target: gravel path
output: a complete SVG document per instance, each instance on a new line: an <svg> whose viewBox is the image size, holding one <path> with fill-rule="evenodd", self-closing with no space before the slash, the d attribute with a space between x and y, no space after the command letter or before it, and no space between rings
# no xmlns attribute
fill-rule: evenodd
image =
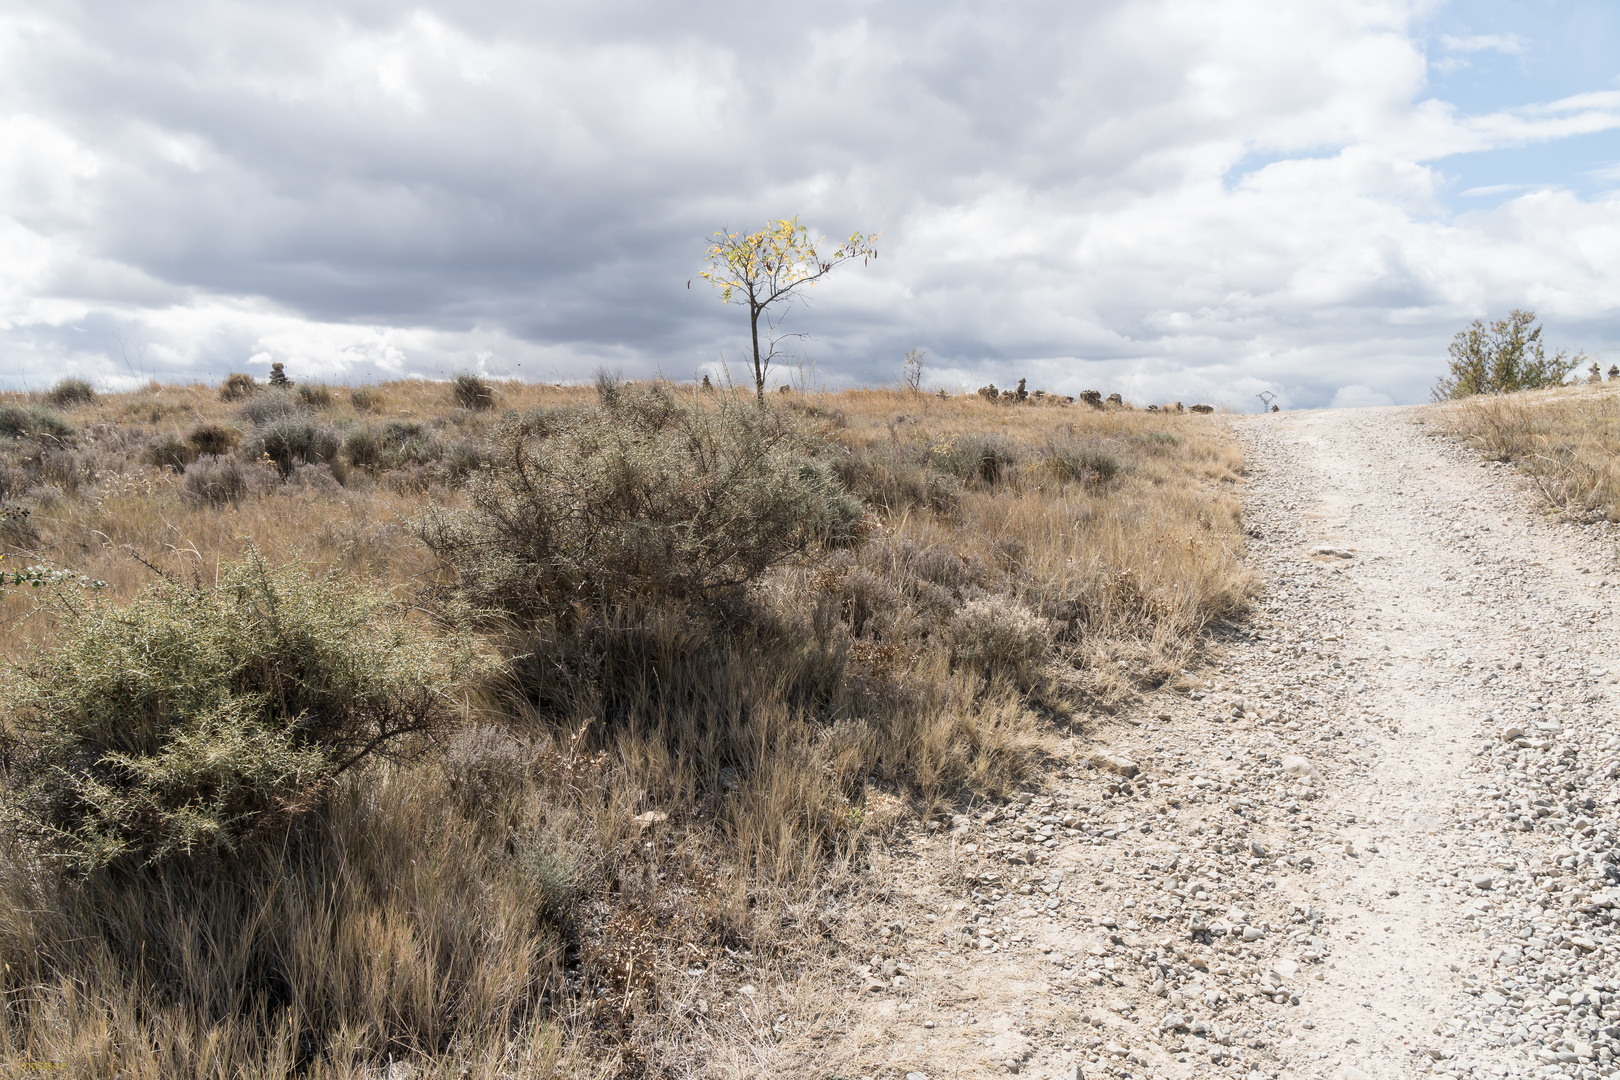
<svg viewBox="0 0 1620 1080"><path fill-rule="evenodd" d="M1071 762L1041 790L922 827L898 843L879 872L895 883L879 929L848 923L850 1007L815 1040L817 1065L848 1077L1121 1077L1613 1076L1620 1072L1620 945L1610 921L1619 917L1620 729L1615 713L1620 657L1613 612L1620 576L1611 532L1544 520L1515 477L1432 435L1421 408L1292 413L1233 419L1249 459L1246 500L1253 564L1265 583L1253 620L1216 650L1213 664L1067 743Z"/></svg>

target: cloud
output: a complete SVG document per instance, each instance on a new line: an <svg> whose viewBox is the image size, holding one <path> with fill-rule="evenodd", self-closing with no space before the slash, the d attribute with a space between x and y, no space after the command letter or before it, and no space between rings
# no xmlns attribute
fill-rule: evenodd
<svg viewBox="0 0 1620 1080"><path fill-rule="evenodd" d="M1426 394L1453 329L1476 315L1534 300L1573 333L1613 335L1620 269L1596 240L1620 229L1620 204L1541 189L1485 211L1450 212L1441 168L1448 155L1537 143L1620 128L1620 93L1605 90L1471 116L1431 97L1412 5L1396 0L1326 0L1307 9L1246 0L1211 5L1184 0L986 8L962 3L822 4L814 13L641 3L516 8L492 0L188 5L62 5L0 15L0 335L9 359L0 383L40 385L67 371L102 379L211 377L270 357L321 378L441 375L466 367L543 379L585 378L598 366L683 377L744 356L746 321L694 282L707 233L798 213L818 232L881 231L879 261L842 269L787 319L804 359L832 384L893 379L906 348L925 347L934 380L971 388L992 380L1253 407L1262 388L1300 405L1332 401L1346 376L1406 401ZM1454 54L1506 48L1457 37Z"/></svg>
<svg viewBox="0 0 1620 1080"><path fill-rule="evenodd" d="M1527 43L1525 39L1515 34L1456 35L1444 34L1440 39L1442 45L1448 52L1463 53L1495 52L1505 55L1516 56L1524 54Z"/></svg>
<svg viewBox="0 0 1620 1080"><path fill-rule="evenodd" d="M1389 395L1361 385L1344 386L1336 391L1329 407L1334 408L1351 408L1389 406L1396 403Z"/></svg>

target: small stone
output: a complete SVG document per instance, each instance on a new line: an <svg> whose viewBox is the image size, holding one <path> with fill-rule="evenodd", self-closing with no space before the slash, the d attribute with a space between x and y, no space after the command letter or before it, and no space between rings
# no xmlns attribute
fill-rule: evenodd
<svg viewBox="0 0 1620 1080"><path fill-rule="evenodd" d="M1140 771L1138 766L1129 758L1118 754L1107 752L1102 752L1093 755L1091 760L1097 767L1109 770L1127 779L1135 778Z"/></svg>
<svg viewBox="0 0 1620 1080"><path fill-rule="evenodd" d="M905 1074L905 1080L928 1080L927 1075L920 1072L909 1072ZM926 1026L933 1027L932 1023L930 1023Z"/></svg>
<svg viewBox="0 0 1620 1080"><path fill-rule="evenodd" d="M1245 926L1242 931L1242 939L1247 942L1251 942L1261 940L1264 936L1264 931L1258 927L1252 926Z"/></svg>
<svg viewBox="0 0 1620 1080"><path fill-rule="evenodd" d="M1519 738L1524 737L1526 733L1524 727L1514 726L1509 726L1502 731L1500 735L1501 740L1505 742L1511 742Z"/></svg>
<svg viewBox="0 0 1620 1080"><path fill-rule="evenodd" d="M1319 773L1306 758L1296 755L1289 755L1281 758L1281 766L1284 773L1288 775L1303 779L1319 779Z"/></svg>
<svg viewBox="0 0 1620 1080"><path fill-rule="evenodd" d="M1294 978L1300 970L1300 966L1296 961L1283 959L1278 961L1274 966L1274 969L1282 979L1286 980Z"/></svg>
<svg viewBox="0 0 1620 1080"><path fill-rule="evenodd" d="M1493 878L1489 875L1480 875L1470 879L1473 886L1482 890L1489 890L1493 888Z"/></svg>
<svg viewBox="0 0 1620 1080"><path fill-rule="evenodd" d="M1180 1029L1186 1026L1186 1019L1178 1012L1172 1010L1167 1012L1158 1025L1161 1031L1166 1031Z"/></svg>
<svg viewBox="0 0 1620 1080"><path fill-rule="evenodd" d="M1507 1004L1507 1000L1503 995L1488 991L1481 995L1481 999L1482 1003L1493 1008L1503 1006Z"/></svg>

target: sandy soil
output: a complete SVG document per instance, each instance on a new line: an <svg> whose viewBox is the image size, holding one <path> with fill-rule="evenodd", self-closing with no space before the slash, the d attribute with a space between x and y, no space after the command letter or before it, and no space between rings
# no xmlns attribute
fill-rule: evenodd
<svg viewBox="0 0 1620 1080"><path fill-rule="evenodd" d="M944 1079L1018 1074L1039 1077L1401 1077L1420 1074L1611 1076L1620 1046L1620 943L1613 935L1620 730L1614 711L1620 654L1613 613L1620 572L1609 530L1548 520L1508 467L1488 465L1436 435L1422 408L1292 413L1231 419L1249 454L1245 496L1253 564L1265 583L1252 620L1216 647L1213 665L1068 739L1065 766L1035 792L905 830L873 873L890 888L883 911L846 922L840 1008L785 1023L805 1025L755 1060L783 1075Z"/></svg>

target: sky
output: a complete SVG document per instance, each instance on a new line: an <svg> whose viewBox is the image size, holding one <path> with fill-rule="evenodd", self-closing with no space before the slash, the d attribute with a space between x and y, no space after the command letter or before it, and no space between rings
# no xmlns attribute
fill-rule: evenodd
<svg viewBox="0 0 1620 1080"><path fill-rule="evenodd" d="M879 259L839 267L784 316L785 381L833 387L896 382L908 349L924 351L924 383L952 390L1011 385L1258 410L1262 391L1290 408L1421 402L1446 366L1446 344L1470 320L1535 309L1552 346L1620 362L1620 6L1609 0L1093 0L1087 4L825 1L817 6L353 0L128 4L57 1L0 4L0 388L39 388L72 374L111 389L285 367L293 379L356 383L470 371L533 381L746 374L747 314L698 280L708 236L797 215L816 237L878 232Z"/></svg>

